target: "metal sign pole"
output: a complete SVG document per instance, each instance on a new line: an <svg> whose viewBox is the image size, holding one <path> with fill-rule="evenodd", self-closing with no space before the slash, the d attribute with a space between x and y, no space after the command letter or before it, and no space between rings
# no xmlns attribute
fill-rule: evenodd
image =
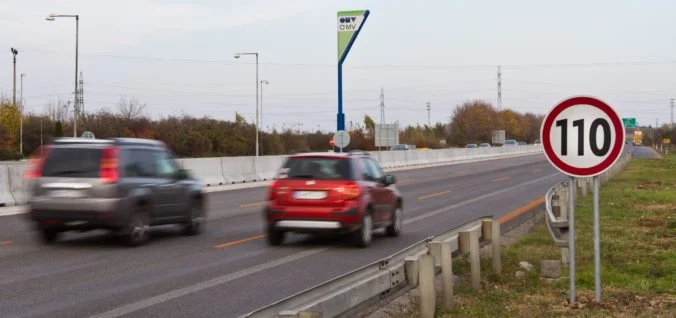
<svg viewBox="0 0 676 318"><path fill-rule="evenodd" d="M568 183L568 213L569 231L568 235L569 243L568 241L569 253L569 280L570 291L569 300L570 304L574 304L576 300L576 288L575 284L576 280L575 271L575 195L576 191L575 186L575 178L571 177Z"/></svg>
<svg viewBox="0 0 676 318"><path fill-rule="evenodd" d="M593 186L594 188L593 199L594 237L594 265L595 287L595 298L596 302L601 302L601 288L600 249L600 231L599 208L599 177L594 175L593 180Z"/></svg>

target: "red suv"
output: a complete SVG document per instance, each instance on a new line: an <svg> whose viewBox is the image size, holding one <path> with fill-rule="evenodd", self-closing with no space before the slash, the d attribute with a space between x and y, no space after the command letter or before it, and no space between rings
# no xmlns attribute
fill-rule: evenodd
<svg viewBox="0 0 676 318"><path fill-rule="evenodd" d="M268 202L263 214L267 223L268 241L270 245L281 245L286 232L308 233L329 232L349 232L356 245L363 247L370 245L373 229L386 228L386 233L390 236L398 236L401 230L403 214L403 203L401 194L395 186L395 176L385 175L377 162L364 152L351 152L349 153L309 153L290 156L281 169L276 179L270 186L268 192Z"/></svg>

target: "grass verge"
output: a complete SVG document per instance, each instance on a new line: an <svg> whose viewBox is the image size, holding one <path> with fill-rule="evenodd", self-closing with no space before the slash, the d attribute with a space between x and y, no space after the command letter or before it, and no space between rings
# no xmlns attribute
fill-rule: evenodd
<svg viewBox="0 0 676 318"><path fill-rule="evenodd" d="M469 265L461 260L454 263L454 271L462 280L455 288L456 293L454 307L451 311L437 310L437 317L676 317L676 156L670 156L663 160L647 159L635 159L613 180L602 187L600 196L602 304L594 303L592 195L578 200L576 213L577 242L576 246L577 304L568 305L568 289L567 266L561 266L564 278L555 282L547 282L540 279L539 274L540 261L546 259L561 260L561 250L553 245L545 224L541 224L532 232L503 250L503 273L501 277L491 273L489 259L482 262L482 289L476 293L469 286ZM534 269L521 278L514 276L522 260L534 264ZM409 308L408 312L400 313L399 317L417 317L417 308Z"/></svg>

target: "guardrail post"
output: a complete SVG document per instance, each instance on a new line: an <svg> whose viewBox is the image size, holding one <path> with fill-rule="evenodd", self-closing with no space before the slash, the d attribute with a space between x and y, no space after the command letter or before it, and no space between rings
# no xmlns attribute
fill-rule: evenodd
<svg viewBox="0 0 676 318"><path fill-rule="evenodd" d="M562 220L568 220L568 190L567 183L563 183L563 187L558 189L559 195L558 193L560 208L560 214L558 217ZM568 248L562 246L561 251L561 260L563 264L568 264Z"/></svg>
<svg viewBox="0 0 676 318"><path fill-rule="evenodd" d="M429 253L433 258L435 268L441 266L441 256L442 242L440 241L431 241L429 245Z"/></svg>
<svg viewBox="0 0 676 318"><path fill-rule="evenodd" d="M434 258L430 255L421 255L419 259L419 287L418 285L420 296L420 317L425 318L435 318L436 301L435 284L434 286L435 275Z"/></svg>
<svg viewBox="0 0 676 318"><path fill-rule="evenodd" d="M480 269L479 231L477 230L466 231L460 232L459 237L459 248L461 252L465 253L469 252L470 256L470 261L472 281L472 287L477 290L480 288L480 282L481 278Z"/></svg>
<svg viewBox="0 0 676 318"><path fill-rule="evenodd" d="M406 278L409 284L414 287L417 287L419 283L419 257L415 256L410 256L405 258L405 272Z"/></svg>
<svg viewBox="0 0 676 318"><path fill-rule="evenodd" d="M582 198L583 197L587 197L588 195L587 180L585 179L578 179L578 185L580 188Z"/></svg>
<svg viewBox="0 0 676 318"><path fill-rule="evenodd" d="M482 222L482 239L490 241L491 245L491 251L492 267L495 274L500 275L501 273L501 231L499 222L495 220L487 220Z"/></svg>
<svg viewBox="0 0 676 318"><path fill-rule="evenodd" d="M471 231L469 235L470 239L470 258L471 264L472 284L473 288L477 290L480 289L480 282L481 278L480 267L480 256L479 237L479 233L476 231Z"/></svg>
<svg viewBox="0 0 676 318"><path fill-rule="evenodd" d="M441 268L442 276L443 298L443 303L444 309L450 310L452 308L453 302L454 287L453 283L452 260L452 256L450 244L445 242L441 244Z"/></svg>

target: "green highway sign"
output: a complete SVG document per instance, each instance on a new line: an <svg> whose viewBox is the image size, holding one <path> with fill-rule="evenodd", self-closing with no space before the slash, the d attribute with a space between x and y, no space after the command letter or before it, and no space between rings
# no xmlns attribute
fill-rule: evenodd
<svg viewBox="0 0 676 318"><path fill-rule="evenodd" d="M626 129L627 128L635 128L637 127L636 118L622 118L623 123Z"/></svg>

